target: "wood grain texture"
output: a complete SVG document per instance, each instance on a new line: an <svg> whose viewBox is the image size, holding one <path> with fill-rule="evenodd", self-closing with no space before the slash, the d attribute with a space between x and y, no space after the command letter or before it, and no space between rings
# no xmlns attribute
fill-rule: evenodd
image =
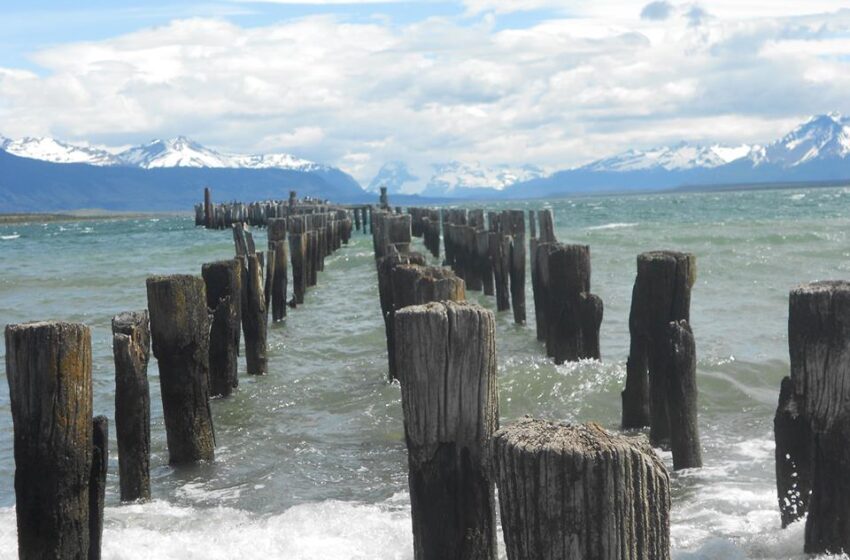
<svg viewBox="0 0 850 560"><path fill-rule="evenodd" d="M5 330L6 372L9 385L14 431L15 483L19 559L81 559L87 557L89 550L89 484L92 460L92 373L91 338L89 328L81 324L54 322L40 322L6 326Z"/></svg>
<svg viewBox="0 0 850 560"><path fill-rule="evenodd" d="M498 397L496 384L495 321L492 312L468 303L441 302L401 308L395 315L395 330L408 456L415 559L496 559L494 488L489 468L488 443L498 424Z"/></svg>
<svg viewBox="0 0 850 560"><path fill-rule="evenodd" d="M499 491L501 519L508 560L560 560L569 558L603 560L666 560L670 558L669 541L670 492L668 474L662 462L643 439L611 434L596 424L572 426L525 418L498 431L493 437L491 449L495 476Z"/></svg>

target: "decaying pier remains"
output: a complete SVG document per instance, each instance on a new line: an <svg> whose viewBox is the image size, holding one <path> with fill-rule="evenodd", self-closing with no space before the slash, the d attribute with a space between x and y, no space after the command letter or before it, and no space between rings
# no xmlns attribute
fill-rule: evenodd
<svg viewBox="0 0 850 560"><path fill-rule="evenodd" d="M627 368L626 386L622 394L622 426L627 429L650 426L650 440L657 445L670 445L674 458L675 468L701 467L701 457L697 424L697 399L695 344L689 323L691 290L696 278L696 262L693 254L670 251L654 251L641 254L637 259L637 275L634 286L629 323L631 339Z"/></svg>
<svg viewBox="0 0 850 560"><path fill-rule="evenodd" d="M775 422L777 486L783 526L807 514L805 533L805 551L812 554L841 553L850 550L850 483L845 475L850 465L850 387L846 382L847 370L850 363L850 283L845 281L825 281L802 285L790 291L789 304L788 338L790 357L790 376L783 379Z"/></svg>

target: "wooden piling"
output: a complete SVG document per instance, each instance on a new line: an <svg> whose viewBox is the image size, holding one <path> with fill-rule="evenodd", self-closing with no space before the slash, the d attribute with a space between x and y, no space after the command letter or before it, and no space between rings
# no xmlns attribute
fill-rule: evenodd
<svg viewBox="0 0 850 560"><path fill-rule="evenodd" d="M292 233L289 239L293 281L293 299L296 304L303 304L307 282L307 273L306 269L307 263L307 239L305 234L301 233Z"/></svg>
<svg viewBox="0 0 850 560"><path fill-rule="evenodd" d="M623 412L622 424L624 428L638 428L649 424L651 428L650 439L655 445L666 445L669 441L670 433L669 406L669 371L663 366L667 353L665 332L670 322L683 320L689 321L691 291L696 275L696 260L692 254L672 251L654 251L640 254L637 259L637 275L633 291L629 323L631 339L627 370L626 385L622 394Z"/></svg>
<svg viewBox="0 0 850 560"><path fill-rule="evenodd" d="M545 293L546 342L547 354L553 358L556 364L588 358L600 359L599 333L603 312L602 300L590 292L590 248L586 245L571 245L556 243L550 247L548 254L548 277Z"/></svg>
<svg viewBox="0 0 850 560"><path fill-rule="evenodd" d="M91 337L89 328L82 324L41 322L7 326L5 331L6 367L14 430L15 481L18 552L20 560L87 558L90 546L89 519L89 483L91 475L93 430L92 425L92 376Z"/></svg>
<svg viewBox="0 0 850 560"><path fill-rule="evenodd" d="M236 259L203 264L202 271L206 293L206 304L211 317L211 323L209 335L209 384L210 396L228 397L238 385L237 362L241 316L241 289L239 278L241 263Z"/></svg>
<svg viewBox="0 0 850 560"><path fill-rule="evenodd" d="M540 231L539 240L542 243L552 243L557 241L554 232L553 214L550 209L538 210L538 214L539 227Z"/></svg>
<svg viewBox="0 0 850 560"><path fill-rule="evenodd" d="M188 275L153 276L147 279L147 294L153 352L158 362L163 409L170 464L190 463L201 460L214 460L214 436L212 419L209 406L209 325L204 284L200 278Z"/></svg>
<svg viewBox="0 0 850 560"><path fill-rule="evenodd" d="M781 383L779 401L774 420L775 448L775 465L778 501L781 521L783 528L806 515L812 488L812 472L814 435L802 410L802 402L799 396L795 394L794 385L790 377L785 376Z"/></svg>
<svg viewBox="0 0 850 560"><path fill-rule="evenodd" d="M482 230L476 232L476 259L475 266L477 266L482 282L482 287L484 295L491 296L495 295L495 289L493 267L490 257L489 240L490 232Z"/></svg>
<svg viewBox="0 0 850 560"><path fill-rule="evenodd" d="M108 419L104 416L97 416L93 419L92 462L89 484L89 543L88 560L100 560L103 528L106 481L108 465Z"/></svg>
<svg viewBox="0 0 850 560"><path fill-rule="evenodd" d="M150 499L150 397L147 371L150 355L150 331L148 311L128 312L117 315L112 319L113 349L115 368L115 426L118 451L120 497L122 502Z"/></svg>
<svg viewBox="0 0 850 560"><path fill-rule="evenodd" d="M489 439L498 426L498 398L496 386L495 321L492 312L468 303L441 302L399 309L395 316L395 332L408 453L409 479L414 539L414 556L417 560L458 559L496 559L496 550L494 485L490 475L488 452Z"/></svg>
<svg viewBox="0 0 850 560"><path fill-rule="evenodd" d="M247 373L254 375L261 375L267 372L267 316L263 286L262 273L258 255L252 254L247 256L248 264L247 287L247 307L242 310L242 327L244 332Z"/></svg>
<svg viewBox="0 0 850 560"><path fill-rule="evenodd" d="M846 475L850 466L850 387L845 381L850 363L850 281L825 281L798 286L790 294L788 333L793 391L812 436L811 495L809 499L805 533L805 552L811 554L839 554L850 550L850 480Z"/></svg>
<svg viewBox="0 0 850 560"><path fill-rule="evenodd" d="M272 287L272 318L275 322L283 320L286 316L286 299L288 279L287 260L287 246L285 241L274 241L273 244L275 263L274 267L275 271Z"/></svg>
<svg viewBox="0 0 850 560"><path fill-rule="evenodd" d="M668 560L670 556L669 526L671 505L668 475L663 463L642 439L611 434L595 423L573 426L556 424L526 417L498 431L492 439L492 460L499 492L501 519L508 560L560 560L569 558L603 560Z"/></svg>
<svg viewBox="0 0 850 560"><path fill-rule="evenodd" d="M207 229L213 227L213 210L211 198L211 192L209 188L205 186L204 191L204 224Z"/></svg>
<svg viewBox="0 0 850 560"><path fill-rule="evenodd" d="M666 369L669 373L668 401L671 437L671 447L674 470L702 467L701 446L698 427L698 420L696 366L696 351L693 333L686 320L668 323L665 341L667 349Z"/></svg>
<svg viewBox="0 0 850 560"><path fill-rule="evenodd" d="M510 254L511 238L500 232L489 232L488 236L489 240L489 252L492 265L498 311L506 311L510 309L509 275L510 275Z"/></svg>

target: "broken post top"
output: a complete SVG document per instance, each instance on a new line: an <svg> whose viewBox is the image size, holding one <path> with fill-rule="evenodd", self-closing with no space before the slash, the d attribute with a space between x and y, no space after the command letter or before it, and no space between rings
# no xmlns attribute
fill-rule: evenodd
<svg viewBox="0 0 850 560"><path fill-rule="evenodd" d="M850 356L850 281L822 281L797 286L790 292L789 305L789 345L791 368L791 377L803 408L803 415L808 418L814 432L830 431L835 424L847 422L850 418L850 384L845 382Z"/></svg>
<svg viewBox="0 0 850 560"><path fill-rule="evenodd" d="M555 453L561 456L570 456L594 461L613 456L621 456L625 453L635 452L644 454L654 467L661 471L666 471L666 467L651 448L643 436L627 436L610 432L593 422L577 425L563 424L533 418L526 416L494 433L493 439L524 451L522 452L537 454L545 452Z"/></svg>
<svg viewBox="0 0 850 560"><path fill-rule="evenodd" d="M133 311L123 312L113 317L112 322L112 328L113 334L119 334L132 335L136 330L145 326L149 321L148 310L141 310L139 311Z"/></svg>
<svg viewBox="0 0 850 560"><path fill-rule="evenodd" d="M659 267L666 267L675 268L681 266L687 266L688 278L688 285L692 287L696 278L696 259L695 254L670 250L656 250L642 253L638 255L637 260L638 271L644 266Z"/></svg>
<svg viewBox="0 0 850 560"><path fill-rule="evenodd" d="M195 339L197 333L208 332L208 322L205 285L200 277L189 275L170 275L147 277L146 284L154 354L160 359L164 356L181 352L185 348L199 342ZM169 348L163 346L168 344Z"/></svg>
<svg viewBox="0 0 850 560"><path fill-rule="evenodd" d="M239 267L241 266L238 260L234 259L230 259L209 263L202 264L202 276L204 280L207 292L207 305L210 309L214 309L222 298L233 295L239 292L238 286L239 280L238 275L240 274Z"/></svg>

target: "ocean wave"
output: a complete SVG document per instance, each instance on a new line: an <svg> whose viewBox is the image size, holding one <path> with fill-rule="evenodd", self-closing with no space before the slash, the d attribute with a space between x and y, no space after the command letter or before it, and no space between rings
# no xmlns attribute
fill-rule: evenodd
<svg viewBox="0 0 850 560"><path fill-rule="evenodd" d="M5 240L12 240L17 239L21 237L20 234L14 233L13 234L0 236L0 239Z"/></svg>
<svg viewBox="0 0 850 560"><path fill-rule="evenodd" d="M636 223L616 222L614 223L610 223L597 226L591 226L586 229L590 230L602 230L617 229L634 227L640 224Z"/></svg>

